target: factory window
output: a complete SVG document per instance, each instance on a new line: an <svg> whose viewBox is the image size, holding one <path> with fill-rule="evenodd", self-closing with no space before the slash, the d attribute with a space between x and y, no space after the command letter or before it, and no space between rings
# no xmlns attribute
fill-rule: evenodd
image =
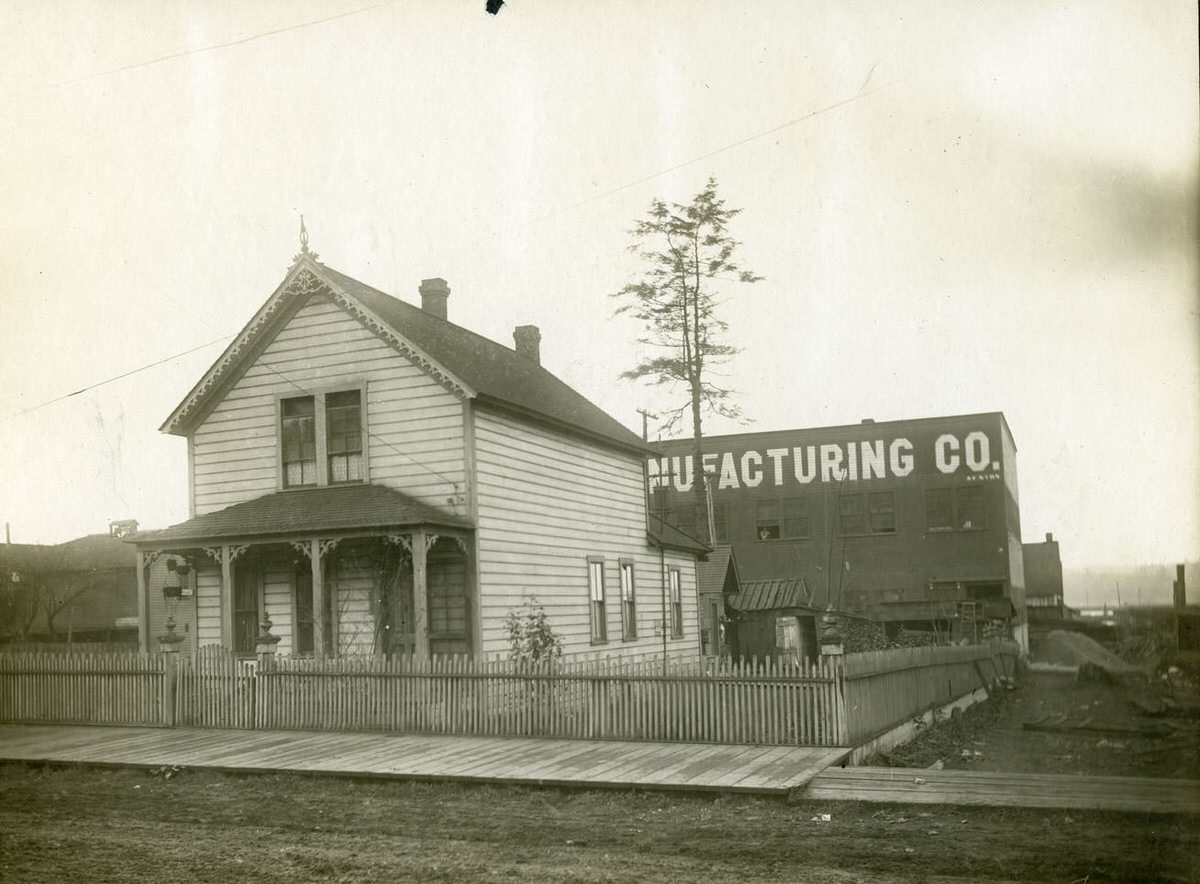
<svg viewBox="0 0 1200 884"><path fill-rule="evenodd" d="M806 538L811 536L811 526L808 507L808 500L804 498L788 498L783 501L783 536L787 538Z"/></svg>
<svg viewBox="0 0 1200 884"><path fill-rule="evenodd" d="M965 530L979 530L987 527L986 510L986 486L973 485L948 488L927 489L925 493L927 531Z"/></svg>
<svg viewBox="0 0 1200 884"><path fill-rule="evenodd" d="M925 494L927 529L931 531L953 530L955 524L953 516L951 488L932 488L926 490Z"/></svg>
<svg viewBox="0 0 1200 884"><path fill-rule="evenodd" d="M697 532L697 507L693 504L677 505L674 509L674 517L672 523L681 530L690 535L695 536Z"/></svg>
<svg viewBox="0 0 1200 884"><path fill-rule="evenodd" d="M841 535L854 535L867 533L866 513L862 494L844 495L838 501L839 527Z"/></svg>
<svg viewBox="0 0 1200 884"><path fill-rule="evenodd" d="M870 493L868 501L869 505L870 527L872 533L895 533L896 529L895 508L895 496L893 491Z"/></svg>
<svg viewBox="0 0 1200 884"><path fill-rule="evenodd" d="M985 488L980 486L970 486L955 488L957 519L957 526L962 529L972 530L986 528Z"/></svg>
<svg viewBox="0 0 1200 884"><path fill-rule="evenodd" d="M761 500L756 503L756 538L761 541L780 539L781 535L780 512L780 500Z"/></svg>
<svg viewBox="0 0 1200 884"><path fill-rule="evenodd" d="M721 503L713 503L714 529L714 536L713 541L721 543L729 543L728 522L725 504Z"/></svg>

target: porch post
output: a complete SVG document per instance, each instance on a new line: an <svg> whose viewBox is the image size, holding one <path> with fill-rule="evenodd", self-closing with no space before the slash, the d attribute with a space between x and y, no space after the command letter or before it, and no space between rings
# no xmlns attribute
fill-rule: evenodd
<svg viewBox="0 0 1200 884"><path fill-rule="evenodd" d="M427 614L427 576L426 557L427 553L426 532L420 528L416 528L412 536L413 602L414 655L417 659L428 659L430 653Z"/></svg>
<svg viewBox="0 0 1200 884"><path fill-rule="evenodd" d="M325 639L324 620L325 604L323 580L323 565L321 559L321 543L318 538L314 538L309 541L310 545L310 554L313 618L313 633L314 655L317 659L323 659L325 655Z"/></svg>
<svg viewBox="0 0 1200 884"><path fill-rule="evenodd" d="M139 550L137 554L137 595L138 617L138 635L139 647L142 653L149 653L149 608L148 585L144 553Z"/></svg>
<svg viewBox="0 0 1200 884"><path fill-rule="evenodd" d="M221 605L221 618L222 646L231 651L234 645L232 599L233 592L232 579L232 559L231 548L229 544L224 544L220 547L221 553L221 561L222 579L220 599Z"/></svg>

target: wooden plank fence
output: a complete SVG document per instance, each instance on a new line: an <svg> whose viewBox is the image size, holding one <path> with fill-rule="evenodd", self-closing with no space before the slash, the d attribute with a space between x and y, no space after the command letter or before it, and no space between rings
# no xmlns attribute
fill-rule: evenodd
<svg viewBox="0 0 1200 884"><path fill-rule="evenodd" d="M853 746L934 706L954 700L996 677L1013 673L1016 645L981 646L902 649L807 662L770 659L737 661L579 660L536 665L448 656L419 661L410 658L356 657L322 660L265 656L261 661L242 659L218 647L203 647L194 657L174 654L0 654L0 721L356 731L807 746Z"/></svg>
<svg viewBox="0 0 1200 884"><path fill-rule="evenodd" d="M716 667L668 662L665 673L662 661L589 661L536 666L450 657L416 661L405 658L348 658L336 660L272 659L258 673L256 727L287 729L390 730L411 733L832 746L843 745L838 674L834 664L788 664L770 659Z"/></svg>
<svg viewBox="0 0 1200 884"><path fill-rule="evenodd" d="M0 721L48 724L69 724L160 725L167 723L168 707L166 664L162 656L124 653L84 654L10 653L0 653Z"/></svg>
<svg viewBox="0 0 1200 884"><path fill-rule="evenodd" d="M1020 647L1010 641L982 645L914 647L846 655L843 666L847 735L851 745L860 745L932 708L945 705L1005 677L1014 676Z"/></svg>

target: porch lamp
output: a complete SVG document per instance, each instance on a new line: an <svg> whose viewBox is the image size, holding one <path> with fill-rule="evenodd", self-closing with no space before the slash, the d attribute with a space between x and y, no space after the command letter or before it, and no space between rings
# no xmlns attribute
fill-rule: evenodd
<svg viewBox="0 0 1200 884"><path fill-rule="evenodd" d="M173 558L167 560L166 564L168 575L163 584L162 591L167 611L167 619L165 625L167 631L160 639L160 643L165 651L175 651L179 643L183 641L183 637L175 633L176 626L175 617L178 602L183 592L183 582L191 570L191 566L186 562L178 562Z"/></svg>

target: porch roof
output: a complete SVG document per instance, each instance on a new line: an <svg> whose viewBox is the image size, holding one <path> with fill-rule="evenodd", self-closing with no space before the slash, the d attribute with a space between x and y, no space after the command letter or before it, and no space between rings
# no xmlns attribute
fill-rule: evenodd
<svg viewBox="0 0 1200 884"><path fill-rule="evenodd" d="M403 493L381 485L363 484L280 491L209 513L161 530L140 532L130 539L139 545L156 545L186 541L211 541L221 538L243 538L368 528L373 529L423 525L473 528L470 520L421 502Z"/></svg>

